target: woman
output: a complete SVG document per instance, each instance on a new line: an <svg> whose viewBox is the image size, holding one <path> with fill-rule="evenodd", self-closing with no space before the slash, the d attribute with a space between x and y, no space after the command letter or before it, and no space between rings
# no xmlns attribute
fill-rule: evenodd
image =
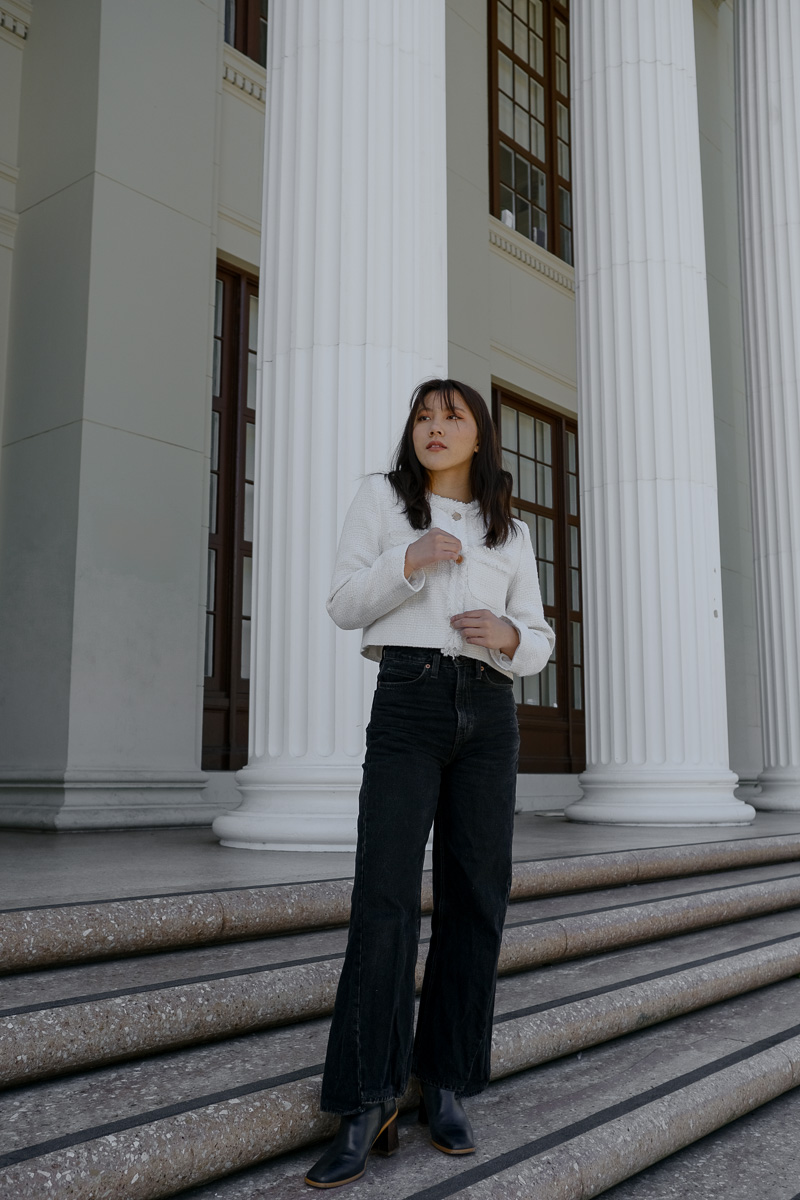
<svg viewBox="0 0 800 1200"><path fill-rule="evenodd" d="M510 517L511 475L503 470L498 438L485 402L473 388L452 380L431 380L418 386L390 474L366 477L345 518L327 608L341 629L363 628L362 655L381 663L369 726L360 797L355 875L347 949L333 1014L322 1086L321 1109L342 1115L334 1143L304 1178L311 1186L332 1187L360 1178L371 1149L391 1155L397 1148L396 1102L413 1071L421 1086L420 1119L428 1123L432 1144L447 1154L473 1153L473 1131L459 1098L483 1091L489 1080L492 1021L498 957L511 880L511 854L519 737L512 676L539 673L549 658L555 637L543 614L534 555L527 525ZM432 824L434 915L415 1036L414 1001L423 859Z"/></svg>

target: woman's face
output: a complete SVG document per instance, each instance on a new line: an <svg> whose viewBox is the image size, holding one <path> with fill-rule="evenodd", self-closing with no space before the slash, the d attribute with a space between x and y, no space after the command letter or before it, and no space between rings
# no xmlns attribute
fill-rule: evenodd
<svg viewBox="0 0 800 1200"><path fill-rule="evenodd" d="M470 463L478 445L478 429L474 416L466 403L459 394L455 393L455 414L442 406L442 397L437 393L430 393L425 398L415 417L412 433L414 448L420 464L432 474L451 470Z"/></svg>

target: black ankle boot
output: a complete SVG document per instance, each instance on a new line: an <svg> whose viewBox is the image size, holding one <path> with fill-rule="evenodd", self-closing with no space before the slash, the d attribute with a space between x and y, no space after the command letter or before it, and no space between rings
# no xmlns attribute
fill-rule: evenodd
<svg viewBox="0 0 800 1200"><path fill-rule="evenodd" d="M419 1112L419 1123L429 1125L431 1142L437 1149L449 1154L466 1154L473 1153L475 1149L472 1127L460 1101L452 1091L421 1083L422 1093Z"/></svg>
<svg viewBox="0 0 800 1200"><path fill-rule="evenodd" d="M323 1188L336 1187L356 1180L364 1174L368 1155L372 1151L388 1156L396 1152L399 1146L396 1118L397 1114L396 1101L392 1099L372 1106L362 1113L341 1118L339 1129L331 1145L305 1177L305 1182L312 1186Z"/></svg>

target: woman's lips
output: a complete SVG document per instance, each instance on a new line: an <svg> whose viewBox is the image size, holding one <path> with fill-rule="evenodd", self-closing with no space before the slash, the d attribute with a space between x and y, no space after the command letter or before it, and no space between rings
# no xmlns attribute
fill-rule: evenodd
<svg viewBox="0 0 800 1200"><path fill-rule="evenodd" d="M435 442L428 445L425 449L434 451L437 450L444 450L448 448L442 443Z"/></svg>

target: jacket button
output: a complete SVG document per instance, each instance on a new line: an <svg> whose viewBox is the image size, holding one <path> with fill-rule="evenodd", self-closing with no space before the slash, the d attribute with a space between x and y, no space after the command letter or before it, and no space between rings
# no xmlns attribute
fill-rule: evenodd
<svg viewBox="0 0 800 1200"><path fill-rule="evenodd" d="M462 515L460 512L454 512L451 517L455 520L460 520Z"/></svg>

